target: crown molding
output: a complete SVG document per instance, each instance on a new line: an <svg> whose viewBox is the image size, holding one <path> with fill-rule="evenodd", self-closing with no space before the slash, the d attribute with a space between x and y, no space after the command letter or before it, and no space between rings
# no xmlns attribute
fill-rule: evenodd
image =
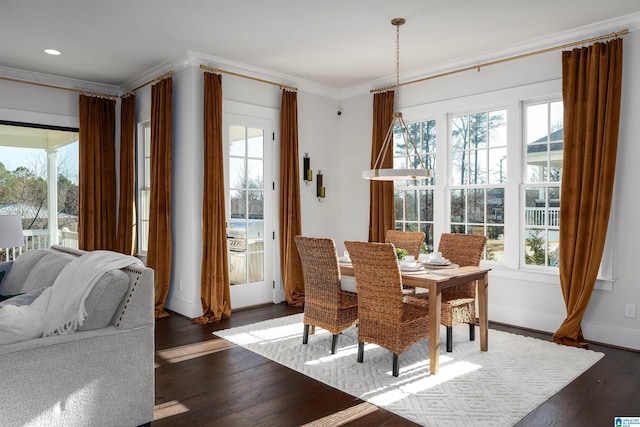
<svg viewBox="0 0 640 427"><path fill-rule="evenodd" d="M191 51L189 51L192 61L192 66L197 67L203 65L252 77L272 81L287 86L296 87L299 91L311 93L332 98L337 98L339 93L337 89L311 81L285 74L257 67L247 64L223 58Z"/></svg>
<svg viewBox="0 0 640 427"><path fill-rule="evenodd" d="M428 68L400 74L401 83L462 69L497 60L563 45L627 29L630 33L640 30L640 12L628 15L554 34L524 43L497 50L486 52L479 55L471 56L455 61L435 65ZM390 75L379 79L344 88L339 91L338 99L344 99L361 95L375 89L395 85L395 75Z"/></svg>
<svg viewBox="0 0 640 427"><path fill-rule="evenodd" d="M148 70L123 84L121 87L122 93L125 93L148 82L153 80L157 77L167 72L172 71L176 73L191 67L191 61L188 52L184 52L174 57L169 59Z"/></svg>
<svg viewBox="0 0 640 427"><path fill-rule="evenodd" d="M77 91L103 93L109 95L118 96L122 94L120 87L81 80L63 77L42 73L0 66L0 76L19 81L17 83L23 82L54 86L52 88L67 89Z"/></svg>

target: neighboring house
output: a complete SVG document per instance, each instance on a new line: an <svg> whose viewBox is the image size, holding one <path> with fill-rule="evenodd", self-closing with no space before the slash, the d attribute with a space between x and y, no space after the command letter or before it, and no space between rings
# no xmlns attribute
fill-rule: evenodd
<svg viewBox="0 0 640 427"><path fill-rule="evenodd" d="M21 203L12 203L0 206L0 215L20 215L22 219L23 228L27 230L39 230L48 228L48 217L49 213L47 207L38 207ZM72 231L77 231L78 217L64 212L58 212L58 229L66 228Z"/></svg>

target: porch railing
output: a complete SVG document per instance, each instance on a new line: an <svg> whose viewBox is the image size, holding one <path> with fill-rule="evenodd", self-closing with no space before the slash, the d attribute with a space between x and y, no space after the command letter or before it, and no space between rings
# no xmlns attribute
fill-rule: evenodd
<svg viewBox="0 0 640 427"><path fill-rule="evenodd" d="M0 262L13 261L18 256L27 250L38 249L45 249L50 247L49 236L49 230L45 229L41 229L39 230L23 230L24 241L25 243L22 247L4 248L0 248ZM78 249L78 233L66 229L58 230L58 244L64 246Z"/></svg>
<svg viewBox="0 0 640 427"><path fill-rule="evenodd" d="M528 226L540 226L559 227L559 213L560 209L552 207L547 209L543 207L538 208L536 207L530 207L525 209L525 224ZM544 221L546 217L547 221Z"/></svg>

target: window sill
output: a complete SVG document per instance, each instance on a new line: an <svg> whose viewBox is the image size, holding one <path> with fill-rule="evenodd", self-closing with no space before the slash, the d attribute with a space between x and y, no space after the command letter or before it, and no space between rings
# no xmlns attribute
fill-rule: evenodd
<svg viewBox="0 0 640 427"><path fill-rule="evenodd" d="M511 269L501 265L492 263L483 264L483 266L490 267L492 276L496 277L533 282L557 285L560 286L559 272L555 271L538 271L519 269ZM598 277L594 289L604 291L613 291L613 284L615 279L611 277Z"/></svg>

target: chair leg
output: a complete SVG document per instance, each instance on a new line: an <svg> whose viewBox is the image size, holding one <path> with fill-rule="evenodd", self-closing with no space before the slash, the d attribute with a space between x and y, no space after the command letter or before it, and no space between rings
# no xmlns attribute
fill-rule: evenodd
<svg viewBox="0 0 640 427"><path fill-rule="evenodd" d="M398 354L394 353L393 356L393 375L394 377L398 377L399 375L399 371Z"/></svg>
<svg viewBox="0 0 640 427"><path fill-rule="evenodd" d="M303 341L303 345L306 345L308 342L309 331L310 325L306 324L304 324Z"/></svg>
<svg viewBox="0 0 640 427"><path fill-rule="evenodd" d="M332 335L331 354L335 354L336 352L337 345L338 339L338 334L334 334Z"/></svg>
<svg viewBox="0 0 640 427"><path fill-rule="evenodd" d="M446 326L446 351L448 352L452 352L452 339L453 341L452 332L452 326Z"/></svg>
<svg viewBox="0 0 640 427"><path fill-rule="evenodd" d="M475 341L475 324L471 323L469 325L469 337L470 341Z"/></svg>
<svg viewBox="0 0 640 427"><path fill-rule="evenodd" d="M358 349L357 362L361 363L363 362L364 348L364 342L362 341L358 341Z"/></svg>

